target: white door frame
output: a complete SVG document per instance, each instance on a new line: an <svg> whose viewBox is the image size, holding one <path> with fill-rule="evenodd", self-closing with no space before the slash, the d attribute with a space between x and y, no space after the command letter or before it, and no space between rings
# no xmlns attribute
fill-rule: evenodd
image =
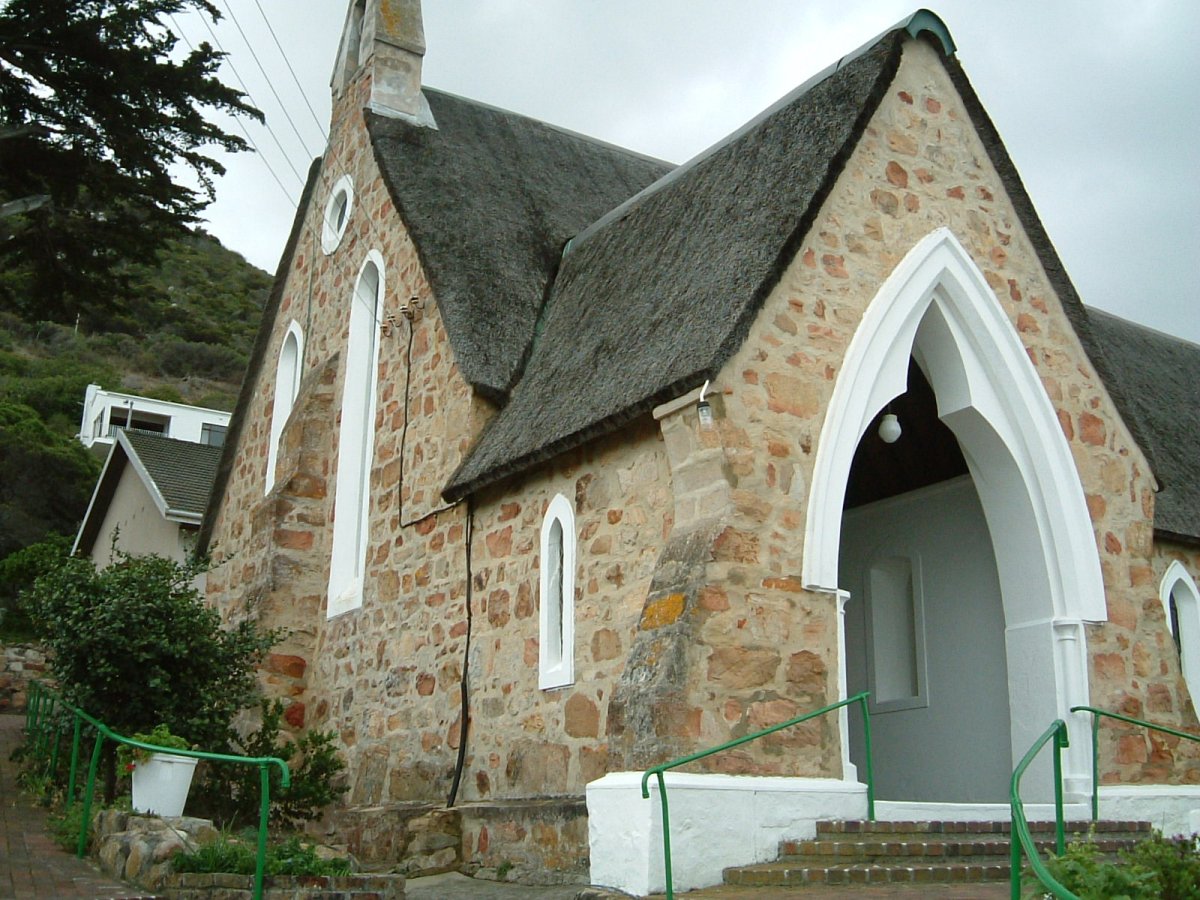
<svg viewBox="0 0 1200 900"><path fill-rule="evenodd" d="M905 391L910 356L916 360L936 393L939 415L959 440L993 535L1004 601L1013 758L1018 760L1055 717L1067 721L1073 739L1063 764L1067 792L1081 796L1091 789L1090 731L1086 717L1070 714L1070 706L1088 703L1088 667L1084 623L1107 621L1104 587L1093 530L1079 476L1054 410L1016 332L977 266L949 229L939 228L917 243L896 268L870 304L848 348L822 427L808 507L802 576L808 589L836 593L842 507L851 463L860 438L879 409ZM1031 793L1048 791L1047 764ZM845 729L843 723L843 757L850 773Z"/></svg>

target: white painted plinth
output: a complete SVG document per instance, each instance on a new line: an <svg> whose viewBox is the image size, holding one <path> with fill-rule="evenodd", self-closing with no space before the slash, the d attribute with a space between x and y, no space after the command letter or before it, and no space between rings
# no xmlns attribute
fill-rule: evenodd
<svg viewBox="0 0 1200 900"><path fill-rule="evenodd" d="M666 776L675 891L682 891L719 884L725 867L775 860L780 840L813 838L818 819L849 819L866 817L866 788L864 784L831 779L672 774ZM587 798L592 884L616 888L639 897L664 891L661 809L655 778L650 781L650 800L641 797L641 772L612 773L587 785Z"/></svg>
<svg viewBox="0 0 1200 900"><path fill-rule="evenodd" d="M1142 785L1136 786L1114 785L1109 786L1101 785L1099 796L1099 815L1101 819L1147 821L1166 836L1189 835L1200 833L1200 785Z"/></svg>

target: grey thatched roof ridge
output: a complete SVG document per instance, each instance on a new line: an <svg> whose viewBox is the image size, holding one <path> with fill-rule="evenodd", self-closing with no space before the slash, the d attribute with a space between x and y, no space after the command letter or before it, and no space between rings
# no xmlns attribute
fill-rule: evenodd
<svg viewBox="0 0 1200 900"><path fill-rule="evenodd" d="M426 88L425 93L438 125L436 130L368 112L367 123L376 160L392 199L415 244L462 371L475 390L502 403L520 373L566 241L596 219L670 170L668 164L503 110Z"/></svg>
<svg viewBox="0 0 1200 900"><path fill-rule="evenodd" d="M241 434L254 399L259 389L259 381L286 284L312 198L320 177L323 158L318 156L311 162L305 186L299 201L289 237L278 264L271 292L264 307L261 320L235 407L231 416L224 446L207 506L215 511L220 507L235 461ZM205 516L197 538L196 557L203 557L207 553L215 516Z"/></svg>
<svg viewBox="0 0 1200 900"><path fill-rule="evenodd" d="M1138 430L1151 453L1153 471L1160 487L1155 504L1154 528L1158 533L1192 542L1200 541L1200 455L1195 448L1200 432L1200 346L1092 308L1088 310L1093 334L1108 364L1109 374L1106 384L1126 423Z"/></svg>
<svg viewBox="0 0 1200 900"><path fill-rule="evenodd" d="M507 406L495 417L443 492L449 500L464 496L623 424L712 376L742 343L757 312L791 259L897 69L904 30L894 30L783 106L642 195L580 241L573 242L562 263L545 318L545 329Z"/></svg>
<svg viewBox="0 0 1200 900"><path fill-rule="evenodd" d="M222 448L162 436L157 434L134 431L125 431L118 434L118 440L126 444L131 452L130 461L150 479L151 494L157 493L163 502L162 512L169 518L197 522L202 516L215 479Z"/></svg>

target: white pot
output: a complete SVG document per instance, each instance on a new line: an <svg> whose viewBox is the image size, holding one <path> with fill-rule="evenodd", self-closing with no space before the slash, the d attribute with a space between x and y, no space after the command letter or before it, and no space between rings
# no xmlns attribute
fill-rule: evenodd
<svg viewBox="0 0 1200 900"><path fill-rule="evenodd" d="M194 757L187 757L163 753L153 753L148 760L136 763L132 773L132 803L134 811L142 813L151 813L166 817L173 817L182 815L193 774L198 760Z"/></svg>

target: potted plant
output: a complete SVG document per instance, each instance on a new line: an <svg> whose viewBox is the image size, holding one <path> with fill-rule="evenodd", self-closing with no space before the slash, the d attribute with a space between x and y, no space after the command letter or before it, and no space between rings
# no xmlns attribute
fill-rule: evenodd
<svg viewBox="0 0 1200 900"><path fill-rule="evenodd" d="M151 813L166 817L181 816L198 759L194 757L150 751L124 744L119 747L119 758L124 767L132 776L132 804L135 812ZM158 725L150 733L136 733L130 736L134 741L174 749L191 749L190 743L182 737L172 734L167 725Z"/></svg>

